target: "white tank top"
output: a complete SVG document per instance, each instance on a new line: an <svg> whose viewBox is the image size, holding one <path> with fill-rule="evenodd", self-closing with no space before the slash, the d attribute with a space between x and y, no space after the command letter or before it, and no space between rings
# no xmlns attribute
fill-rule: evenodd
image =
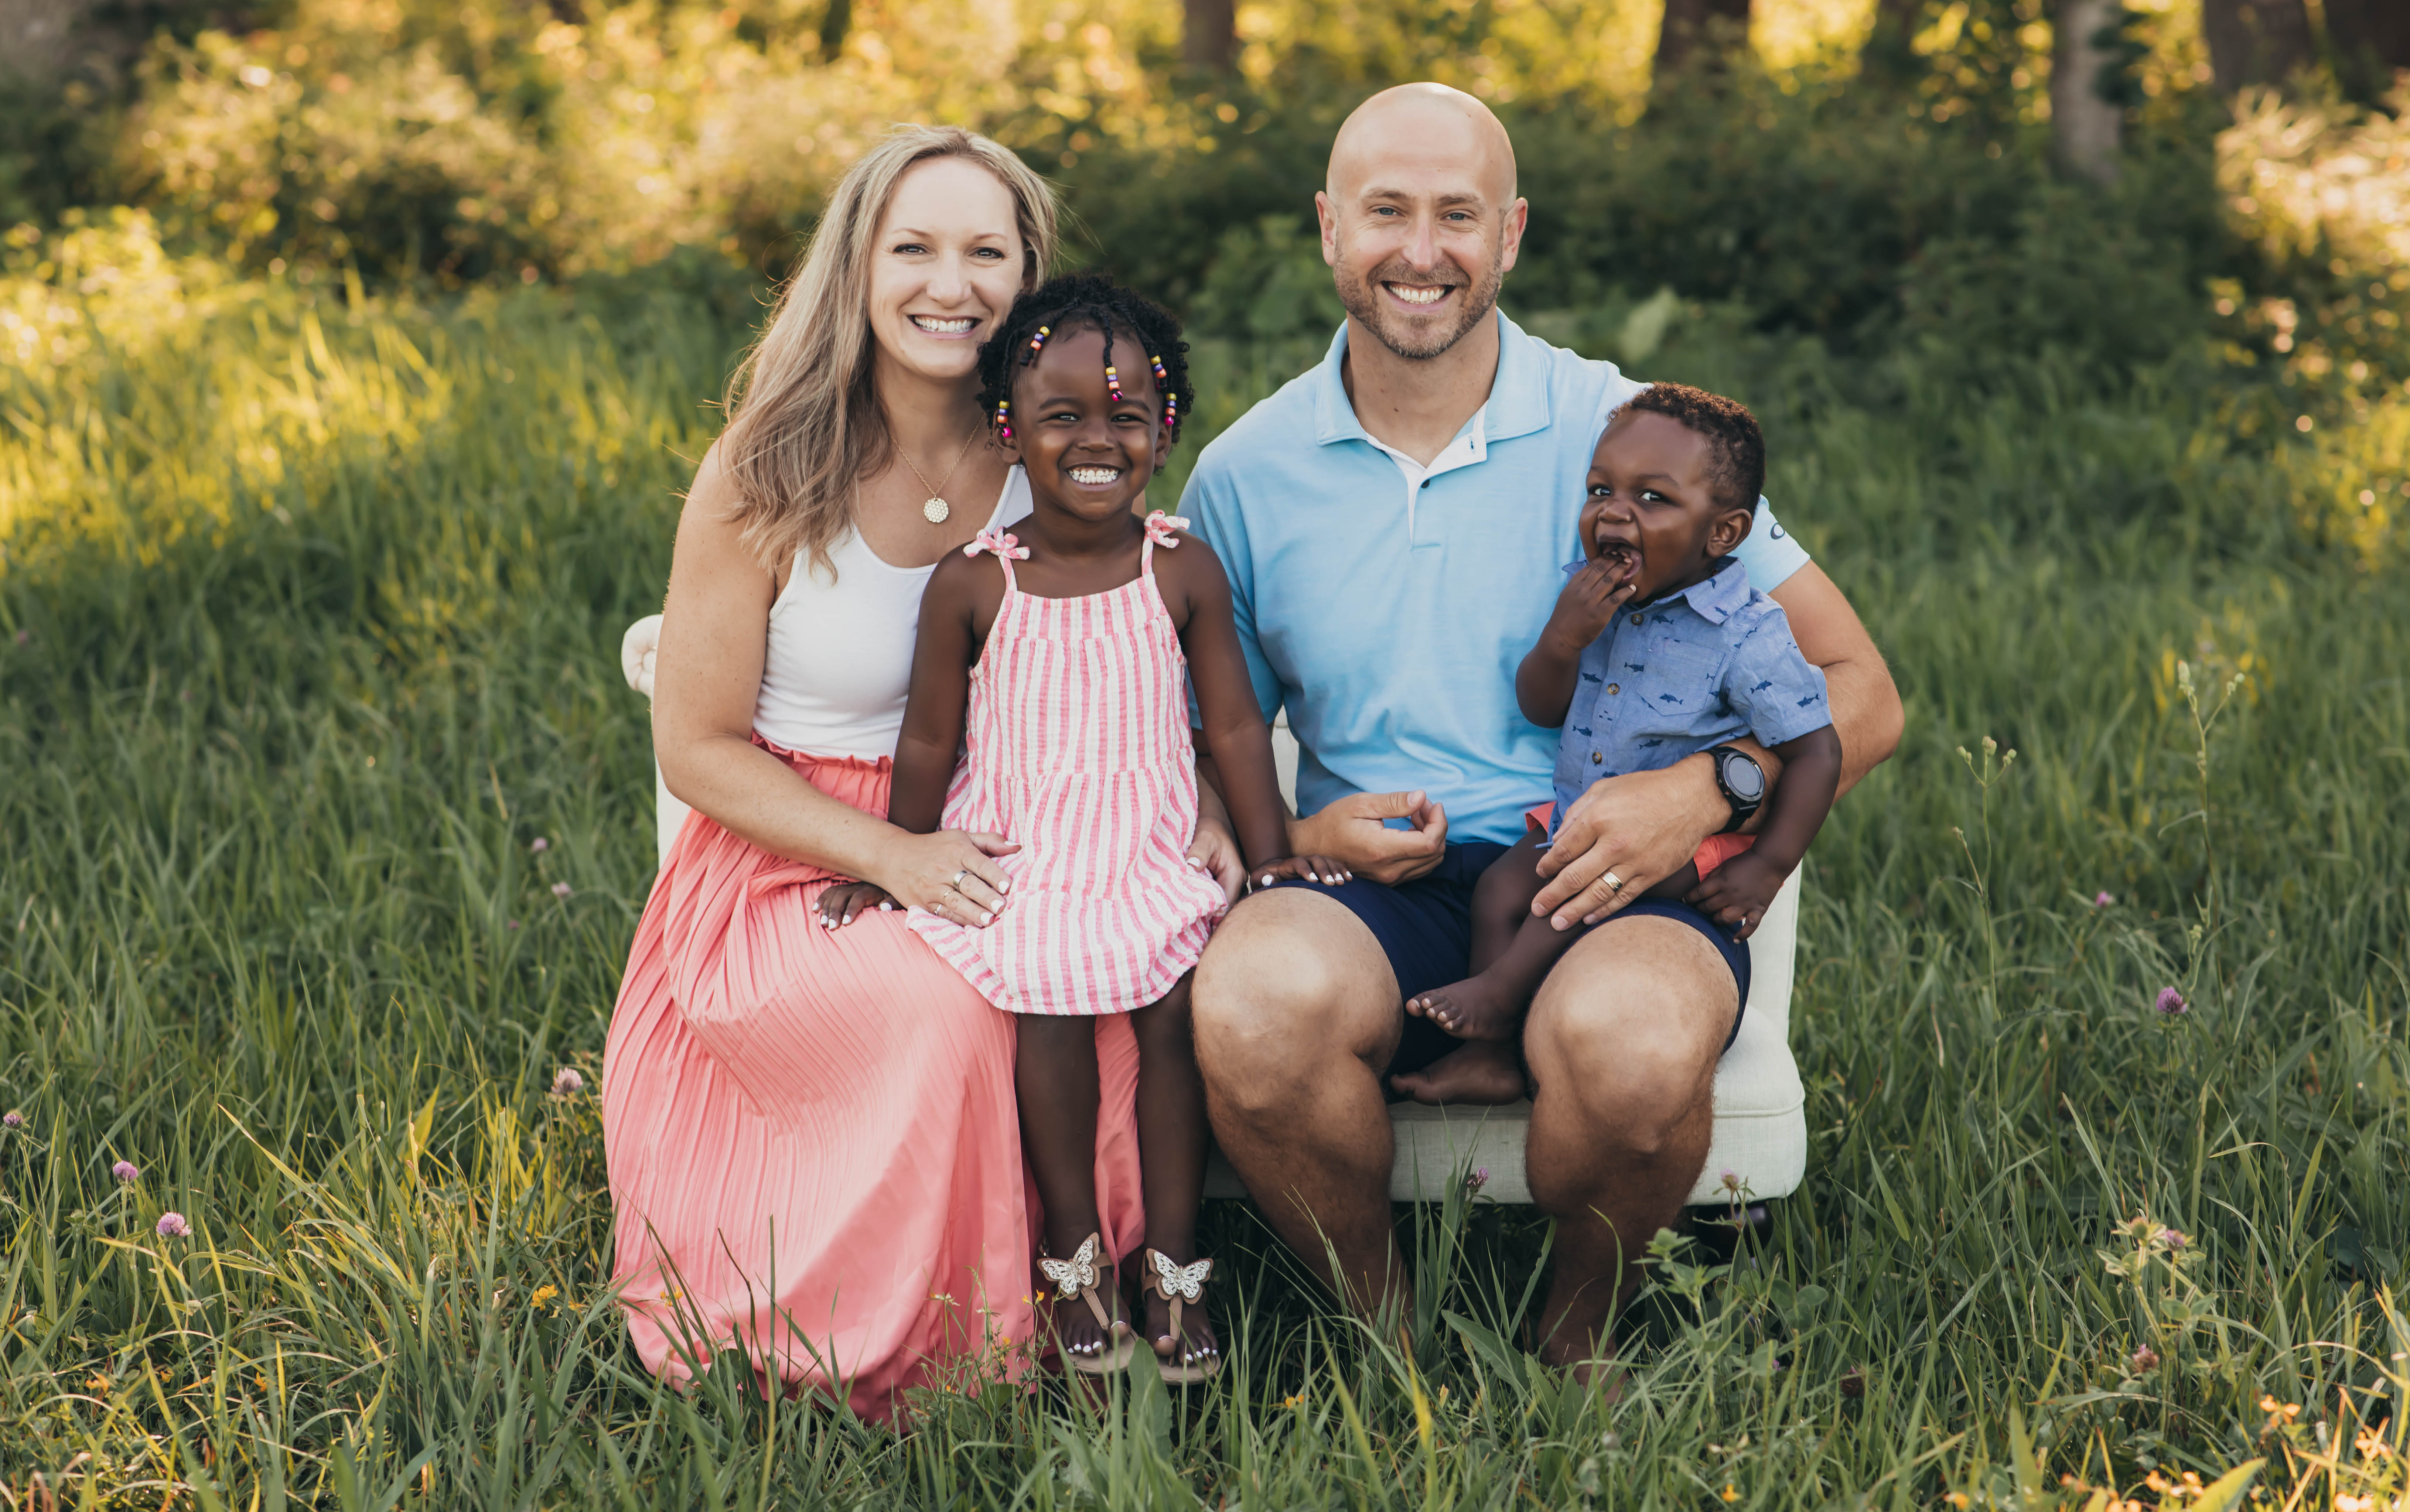
<svg viewBox="0 0 2410 1512"><path fill-rule="evenodd" d="M836 573L834 583L799 557L769 614L764 663L753 722L755 732L784 748L819 756L877 759L894 756L908 689L922 598L936 565L898 569L878 556L856 532L849 532L829 553ZM994 529L1019 523L1033 506L1024 470L1013 467L987 526Z"/></svg>

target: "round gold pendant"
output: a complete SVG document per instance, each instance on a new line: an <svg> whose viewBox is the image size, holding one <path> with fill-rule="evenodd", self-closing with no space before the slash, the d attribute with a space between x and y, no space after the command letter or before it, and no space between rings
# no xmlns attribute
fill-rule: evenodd
<svg viewBox="0 0 2410 1512"><path fill-rule="evenodd" d="M942 524L950 517L951 508L947 500L939 497L933 497L924 501L922 511L930 524Z"/></svg>

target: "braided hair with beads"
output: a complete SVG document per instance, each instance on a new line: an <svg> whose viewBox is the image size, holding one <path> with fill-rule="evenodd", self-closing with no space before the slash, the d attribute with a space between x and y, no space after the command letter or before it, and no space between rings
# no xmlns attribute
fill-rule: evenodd
<svg viewBox="0 0 2410 1512"><path fill-rule="evenodd" d="M1103 358L1109 392L1117 402L1123 396L1114 350L1117 336L1133 340L1149 367L1161 398L1167 447L1176 441L1184 411L1193 401L1179 323L1166 309L1109 279L1090 273L1056 277L1016 301L1003 327L980 349L980 402L1000 439L1012 439L1011 388L1021 370L1033 363L1051 338L1073 329L1093 328L1104 335Z"/></svg>

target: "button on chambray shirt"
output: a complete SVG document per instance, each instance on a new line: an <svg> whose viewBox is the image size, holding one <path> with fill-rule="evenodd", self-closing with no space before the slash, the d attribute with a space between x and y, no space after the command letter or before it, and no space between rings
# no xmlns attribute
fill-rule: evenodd
<svg viewBox="0 0 2410 1512"><path fill-rule="evenodd" d="M1831 724L1824 676L1798 650L1780 605L1752 586L1740 562L1729 558L1718 572L1689 588L1623 614L1583 652L1555 767L1551 836L1569 804L1599 779L1658 769L1747 734L1769 749ZM1578 559L1563 569L1569 574L1586 564Z"/></svg>

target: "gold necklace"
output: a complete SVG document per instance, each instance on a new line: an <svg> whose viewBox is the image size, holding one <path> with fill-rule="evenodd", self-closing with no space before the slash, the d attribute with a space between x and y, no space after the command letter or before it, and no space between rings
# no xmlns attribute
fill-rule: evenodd
<svg viewBox="0 0 2410 1512"><path fill-rule="evenodd" d="M942 496L944 487L957 472L977 440L975 431L958 455L955 463L939 484L932 486L907 453L897 442L896 451L930 495L922 507L923 517L933 525L943 524L951 515L951 505Z"/></svg>

